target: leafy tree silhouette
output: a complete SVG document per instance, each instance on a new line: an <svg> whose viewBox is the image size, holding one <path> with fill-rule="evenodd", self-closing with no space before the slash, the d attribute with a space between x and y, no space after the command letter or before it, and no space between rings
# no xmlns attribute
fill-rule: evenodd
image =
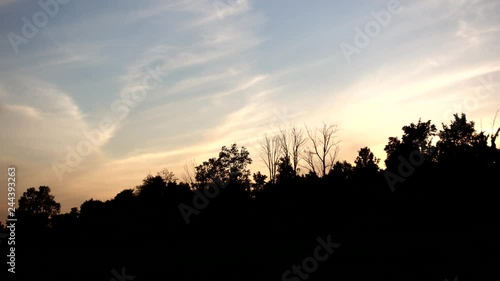
<svg viewBox="0 0 500 281"><path fill-rule="evenodd" d="M267 176L262 174L261 173L259 170L258 172L253 174L253 181L254 179L253 189L256 193L257 192L261 191L264 187L266 183Z"/></svg>
<svg viewBox="0 0 500 281"><path fill-rule="evenodd" d="M345 160L341 162L339 161L336 162L329 173L329 177L334 179L337 181L343 180L347 180L353 172L354 170L354 166Z"/></svg>
<svg viewBox="0 0 500 281"><path fill-rule="evenodd" d="M55 201L55 196L51 194L51 189L47 186L40 186L38 190L33 187L28 188L19 199L19 206L16 213L17 218L21 221L21 228L27 227L26 231L43 231L49 227L50 223L50 219L60 213L61 205Z"/></svg>
<svg viewBox="0 0 500 281"><path fill-rule="evenodd" d="M427 156L432 160L434 149L435 149L432 145L433 138L436 134L437 129L435 125L431 124L432 121L422 122L420 118L417 124L412 123L408 126L402 127L403 133L402 140L400 140L396 137L390 137L388 143L384 149L386 151L387 155L385 162L387 169L392 170L396 170L400 162L399 157L408 158L412 152L417 151L421 154Z"/></svg>
<svg viewBox="0 0 500 281"><path fill-rule="evenodd" d="M242 185L249 191L250 189L250 170L247 169L247 166L252 163L252 159L249 157L249 153L245 147L238 148L237 144L232 144L229 148L225 146L222 147L220 152L218 158L212 158L196 167L196 175L195 177L198 182L198 187L203 188L209 184L214 183L217 179L223 182L227 182Z"/></svg>
<svg viewBox="0 0 500 281"><path fill-rule="evenodd" d="M500 258L498 208L497 178L500 173L500 153L495 144L496 135L477 132L472 121L467 120L466 115L455 114L451 122L438 131L431 121L412 123L402 128L402 137L390 137L386 146L386 170L379 167L380 161L368 147L362 147L352 164L346 160L333 162L338 143L335 139L336 127L324 124L323 129L305 131L316 143L320 157L315 154L301 155L303 162L314 164L307 175L299 175L296 171L298 160L290 133L284 130L287 147L276 163L276 183L261 172L251 174L248 167L252 162L249 151L234 144L222 147L218 155L197 166L194 186L191 179L181 182L167 168L154 175L148 174L137 187L123 190L107 201L89 199L67 213L60 215L60 207L48 187L29 188L20 200L19 216L19 248L23 266L20 270L29 274L25 280L37 279L93 280L124 268L139 280L154 280L160 274L174 280L260 280L272 275L277 278L298 261L306 261L316 237L333 234L343 246L326 260L318 271L309 273L312 280L438 280L464 272L476 280L496 271ZM425 155L425 162L412 168L413 174L400 182L397 192L391 193L383 176L388 170L397 173L402 159L406 159L415 153ZM196 221L187 225L178 207L183 202L194 202L200 206ZM229 182L228 188L216 191L205 186L218 180ZM304 138L298 133L296 145L301 146ZM7 251L7 245L3 242L0 247ZM325 146L329 153L323 153Z"/></svg>
<svg viewBox="0 0 500 281"><path fill-rule="evenodd" d="M355 168L354 166L355 171L359 171L362 170L372 172L378 172L379 168L378 164L380 161L380 159L376 158L369 148L368 147L364 147L359 150L358 155L354 162L355 164Z"/></svg>
<svg viewBox="0 0 500 281"><path fill-rule="evenodd" d="M443 124L443 128L439 133L439 140L437 143L439 162L444 164L453 165L453 163L470 162L468 161L476 162L474 158L483 156L485 155L477 155L483 153L489 153L487 141L488 137L483 132L477 133L474 127L475 123L472 121L468 122L465 113L460 116L456 113L450 126Z"/></svg>
<svg viewBox="0 0 500 281"><path fill-rule="evenodd" d="M281 184L281 185L289 183L295 178L296 174L294 169L290 161L290 156L286 156L281 158L277 164L278 168L277 169L277 184Z"/></svg>
<svg viewBox="0 0 500 281"><path fill-rule="evenodd" d="M29 188L20 198L19 203L18 214L29 216L39 216L48 219L55 215L59 214L61 205L54 200L54 196L50 194L50 187L46 186L40 186L37 191L34 187Z"/></svg>

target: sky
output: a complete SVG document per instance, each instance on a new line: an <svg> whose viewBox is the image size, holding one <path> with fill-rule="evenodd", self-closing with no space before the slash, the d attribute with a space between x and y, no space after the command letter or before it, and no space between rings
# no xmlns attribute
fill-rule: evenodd
<svg viewBox="0 0 500 281"><path fill-rule="evenodd" d="M500 106L500 58L498 54L500 23L500 2L481 0L364 0L335 1L259 0L175 0L170 1L92 0L0 0L0 166L4 169L15 166L17 199L30 187L49 186L64 213L90 199L108 200L124 189L137 187L148 173L154 174L164 168L171 170L182 180L185 164L199 163L216 156L222 146L234 143L247 147L253 160L251 171L266 171L259 155L259 139L289 125L316 127L324 122L338 125L339 159L353 162L360 148L367 146L381 159L385 158L384 148L390 136L402 136L401 127L420 120L432 120L433 124L449 123L454 113L463 112L487 133L492 129L492 120ZM1 173L0 217L3 222L7 208L7 171Z"/></svg>

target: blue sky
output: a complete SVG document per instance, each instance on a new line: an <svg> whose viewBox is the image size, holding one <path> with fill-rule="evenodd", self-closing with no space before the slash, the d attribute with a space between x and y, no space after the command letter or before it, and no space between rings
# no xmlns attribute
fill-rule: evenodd
<svg viewBox="0 0 500 281"><path fill-rule="evenodd" d="M90 198L105 200L111 198L121 190L137 186L146 175L167 167L182 179L184 165L193 161L199 163L217 154L221 147L235 142L248 148L254 161L252 171L266 171L259 159L258 142L264 135L289 124L319 126L323 121L336 124L340 129L340 160L353 161L360 147L369 146L382 160L388 137L401 135L401 126L429 118L437 125L451 119L452 113L463 111L486 130L490 130L500 99L498 88L500 61L498 54L500 2L479 0L407 1L270 1L230 0L122 1L41 0L51 4L50 16L37 1L0 0L0 121L3 131L0 150L2 168L14 164L18 170L18 197L30 186L50 185L64 212ZM88 139L83 132L95 132L106 119L113 125L97 135L91 151L67 172L55 172L54 165L65 165L69 151ZM359 30L366 34L372 27L368 44L356 45ZM24 18L38 28L27 37L23 34ZM358 51L347 57L340 44L354 46ZM376 21L374 14L390 15L383 24ZM6 207L4 199L0 204L2 215Z"/></svg>

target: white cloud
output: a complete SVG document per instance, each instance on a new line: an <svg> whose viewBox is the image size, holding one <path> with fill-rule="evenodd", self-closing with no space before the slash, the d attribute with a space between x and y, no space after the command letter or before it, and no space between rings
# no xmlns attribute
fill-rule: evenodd
<svg viewBox="0 0 500 281"><path fill-rule="evenodd" d="M0 78L0 125L10 133L1 135L2 165L17 164L23 175L21 189L31 186L50 185L65 211L91 197L107 200L124 188L133 188L149 172L153 173L164 167L171 169L180 177L185 160L196 158L203 161L216 155L221 146L235 143L249 147L256 171L261 168L258 159L258 142L263 135L289 123L314 126L322 121L337 123L341 129L341 157L352 162L359 148L369 146L380 157L384 157L383 147L389 136L399 135L401 127L422 117L440 123L443 112L463 102L476 87L477 77L500 71L500 62L495 52L498 41L498 3L494 1L404 1L403 13L394 16L390 25L363 53L357 63L347 66L332 43L331 51L307 54L308 62L295 62L295 54L290 51L273 66L278 71L269 71L265 53L269 47L264 38L273 44L273 21L267 21L265 14L255 10L250 1L227 1L238 5L221 12L214 1L181 0L177 1L153 1L137 9L118 9L109 14L89 13L87 18L66 17L68 24L48 26L37 40L50 39L50 45L21 57L1 57L5 70L14 65L14 73ZM60 90L58 83L73 83L46 74L51 71L68 69L69 63L80 66L77 71L87 72L89 64L108 67L110 61L116 62L114 73L108 77L115 88L110 94L117 98L141 85L149 67L168 74L161 86L149 92L147 98L122 122L99 142L96 151L71 173L67 174L63 183L58 182L50 165L51 161L66 161L66 146L74 147L84 138L82 131L95 129L93 109L82 111L83 105L76 102L88 98ZM472 113L474 117L485 118L500 102L497 90ZM308 26L314 39L314 28L333 37L347 32L339 29L352 27L347 24L340 27ZM328 44L335 40L323 38L299 45ZM353 26L370 17L367 13L353 18ZM90 81L92 87L99 88L101 81ZM106 113L113 114L109 104L105 104ZM139 32L153 26L151 32ZM102 100L89 100L96 104Z"/></svg>

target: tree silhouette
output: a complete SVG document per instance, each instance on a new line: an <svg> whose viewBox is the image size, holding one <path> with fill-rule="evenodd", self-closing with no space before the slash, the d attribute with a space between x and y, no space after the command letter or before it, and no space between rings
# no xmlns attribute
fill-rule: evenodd
<svg viewBox="0 0 500 281"><path fill-rule="evenodd" d="M281 154L276 156L275 159L278 159L287 157L290 159L290 163L295 173L298 173L298 167L301 157L303 147L307 141L307 138L305 138L302 130L293 125L289 129L285 129L281 128L277 136L281 148L280 150ZM276 164L279 161L275 161Z"/></svg>
<svg viewBox="0 0 500 281"><path fill-rule="evenodd" d="M55 196L50 194L51 190L49 186L40 186L37 191L34 187L29 188L20 198L19 201L18 215L30 217L38 217L43 218L47 220L51 218L51 217L60 213L61 205L55 201Z"/></svg>
<svg viewBox="0 0 500 281"><path fill-rule="evenodd" d="M247 168L248 165L252 163L252 159L249 156L248 150L243 146L240 150L236 144L232 144L230 148L223 146L219 155L218 162L222 165L222 169L225 173L221 178L224 180L228 180L231 182L235 182L247 185L249 186L251 173Z"/></svg>
<svg viewBox="0 0 500 281"><path fill-rule="evenodd" d="M186 163L183 167L184 173L182 177L183 181L189 185L191 189L192 188L196 188L196 166L197 166L193 159L188 163Z"/></svg>
<svg viewBox="0 0 500 281"><path fill-rule="evenodd" d="M329 170L330 171L334 164L339 150L338 145L341 141L336 140L338 131L337 126L332 124L323 123L322 128L310 129L306 126L306 131L312 146L308 150L305 160L308 166L309 170L315 173L319 172L321 177L325 176Z"/></svg>
<svg viewBox="0 0 500 281"><path fill-rule="evenodd" d="M354 167L349 162L345 161L341 162L337 161L332 168L328 175L338 181L343 180L347 180L354 170Z"/></svg>
<svg viewBox="0 0 500 281"><path fill-rule="evenodd" d="M196 171L195 180L196 178L196 188L200 189L205 188L206 185L213 183L218 179L224 177L229 178L224 174L226 174L222 167L217 158L211 158L195 167Z"/></svg>
<svg viewBox="0 0 500 281"><path fill-rule="evenodd" d="M80 214L79 216L82 221L91 221L94 219L102 217L102 216L105 212L105 203L99 200L95 200L92 198L89 200L85 200L80 207Z"/></svg>
<svg viewBox="0 0 500 281"><path fill-rule="evenodd" d="M358 155L354 161L356 170L367 170L375 172L377 172L379 169L378 163L380 162L380 159L375 157L374 155L368 147L364 147L359 150Z"/></svg>
<svg viewBox="0 0 500 281"><path fill-rule="evenodd" d="M250 188L250 172L247 168L248 165L252 163L252 159L249 157L249 153L244 146L240 150L236 144L232 144L230 148L223 146L219 154L218 158L212 158L196 167L196 179L198 182L200 188L204 188L208 184L213 183L217 180L224 182L231 182L243 185L249 190Z"/></svg>
<svg viewBox="0 0 500 281"><path fill-rule="evenodd" d="M253 178L254 182L253 187L254 191L261 191L266 183L266 180L267 176L262 174L261 173L259 170L258 172L253 174Z"/></svg>
<svg viewBox="0 0 500 281"><path fill-rule="evenodd" d="M387 169L392 170L397 169L400 162L400 157L407 158L413 153L417 152L431 160L436 156L434 153L435 148L432 143L437 130L435 125L431 124L432 121L422 122L420 118L417 124L412 123L408 126L403 126L403 135L400 141L397 137L389 137L389 141L384 150L386 151L387 155L385 162Z"/></svg>
<svg viewBox="0 0 500 281"><path fill-rule="evenodd" d="M234 144L229 147L223 146L218 156L192 167L193 181L179 182L173 173L165 169L154 175L148 174L136 188L123 189L108 201L90 199L65 214L59 214L60 207L47 187L29 188L20 201L18 228L20 257L34 257L21 262L30 268L31 277L46 280L45 275L55 276L52 267L55 261L59 265L61 278L73 277L88 280L98 275L109 276L110 270L127 266L127 272L140 273L145 281L154 279L155 271L168 272L170 279L210 280L261 279L259 275L280 277L286 269L303 259L306 266L319 252L310 246L328 232L343 245L325 260L321 271L307 273L320 280L420 280L415 275L415 265L425 261L425 270L420 271L423 280L442 280L466 264L475 281L489 264L493 270L497 268L498 233L500 226L497 218L498 208L495 201L499 193L496 184L500 168L500 152L494 144L495 133L477 132L465 115L457 115L438 132L431 121L413 123L402 127L402 137L390 137L385 149L388 157L385 171L378 166L380 161L368 147L362 147L352 164L346 160L333 162L338 142L334 140L336 128L323 123L323 128L308 132L309 142L315 147L304 161L313 164L306 175L296 174L292 133L286 131L286 147L267 138L277 149L275 184L260 172L250 174L248 167L252 162L248 151ZM392 192L383 175L390 170L398 179L398 188ZM325 256L331 243L326 242L317 247ZM220 185L205 186L214 182L227 181L229 188L222 189ZM425 161L415 161L415 155L425 155ZM8 250L6 243L0 243L2 249ZM304 252L315 255L305 259ZM469 245L462 241L476 241ZM89 272L90 278L81 272Z"/></svg>
<svg viewBox="0 0 500 281"><path fill-rule="evenodd" d="M277 177L277 183L282 184L286 183L290 183L290 182L296 175L289 158L288 156L281 157L277 165L278 166Z"/></svg>
<svg viewBox="0 0 500 281"><path fill-rule="evenodd" d="M268 169L269 175L269 180L271 184L275 183L276 179L277 171L277 166L280 158L282 154L282 150L283 146L280 143L280 136L269 136L266 134L261 142L261 152L260 156L262 161Z"/></svg>
<svg viewBox="0 0 500 281"><path fill-rule="evenodd" d="M178 180L178 179L173 172L169 171L169 170L165 168L158 172L157 175L162 177L162 178L166 184L172 183L176 183Z"/></svg>
<svg viewBox="0 0 500 281"><path fill-rule="evenodd" d="M475 131L475 123L472 121L468 122L466 116L463 112L460 117L458 114L454 114L454 119L449 126L445 124L442 124L443 128L439 133L440 140L438 143L438 147L443 149L447 147L452 148L463 146L471 146L476 136Z"/></svg>
<svg viewBox="0 0 500 281"><path fill-rule="evenodd" d="M136 187L139 196L142 197L146 197L152 199L162 197L165 195L166 189L166 183L163 177L159 175L155 176L153 176L149 174L143 179L143 183L140 185Z"/></svg>

